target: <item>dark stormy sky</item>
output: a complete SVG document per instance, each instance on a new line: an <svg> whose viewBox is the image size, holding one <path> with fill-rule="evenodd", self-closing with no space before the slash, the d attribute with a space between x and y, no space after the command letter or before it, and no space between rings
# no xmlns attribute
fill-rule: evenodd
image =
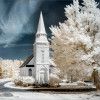
<svg viewBox="0 0 100 100"><path fill-rule="evenodd" d="M69 4L72 3L72 0L0 0L0 57L6 59L24 59L30 55L32 54L32 50L35 37L35 32L36 34L37 27L40 11L44 12L43 13L45 24L46 30L49 38L51 35L51 31L50 33L49 27L52 25L58 25L59 20L61 22L62 22L66 19L64 13L64 7ZM100 2L100 0L96 0L99 2Z"/></svg>

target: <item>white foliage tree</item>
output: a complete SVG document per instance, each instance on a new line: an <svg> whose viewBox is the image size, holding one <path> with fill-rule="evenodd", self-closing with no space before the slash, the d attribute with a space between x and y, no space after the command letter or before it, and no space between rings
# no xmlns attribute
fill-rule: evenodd
<svg viewBox="0 0 100 100"><path fill-rule="evenodd" d="M19 68L23 62L24 61L18 60L10 60L6 59L8 60L2 59L0 59L0 66L2 69L2 77L5 78L11 77L9 78L15 78L19 76L19 73L20 69Z"/></svg>
<svg viewBox="0 0 100 100"><path fill-rule="evenodd" d="M72 79L75 76L77 76L76 79L84 78L88 73L88 71L83 72L85 71L84 70L88 68L90 71L89 67L93 66L99 66L100 62L99 63L98 57L100 60L100 55L99 57L100 51L100 39L99 41L100 33L100 9L96 7L99 5L93 0L83 0L83 6L80 6L78 0L73 0L73 4L66 6L65 10L65 14L67 18L64 23L59 23L59 26L51 26L50 30L51 29L53 36L51 40L51 47L53 50L54 60L58 67L62 70L63 76L67 73L68 74L69 74ZM93 65L94 64L96 65Z"/></svg>

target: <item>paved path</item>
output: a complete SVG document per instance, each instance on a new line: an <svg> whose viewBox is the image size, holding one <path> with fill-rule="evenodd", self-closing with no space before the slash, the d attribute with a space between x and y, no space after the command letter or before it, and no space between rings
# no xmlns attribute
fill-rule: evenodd
<svg viewBox="0 0 100 100"><path fill-rule="evenodd" d="M4 84L8 83L9 81L1 83L0 84L0 92L26 92L26 90L22 90L12 89L4 87Z"/></svg>
<svg viewBox="0 0 100 100"><path fill-rule="evenodd" d="M5 81L7 82L0 83L0 100L2 100L2 96L4 100L4 96L6 100L7 99L8 100L7 97L13 97L13 93L15 92L19 94L22 92L25 93L27 91L23 90L20 90L8 88L4 87L4 83L5 84L9 82L11 81Z"/></svg>

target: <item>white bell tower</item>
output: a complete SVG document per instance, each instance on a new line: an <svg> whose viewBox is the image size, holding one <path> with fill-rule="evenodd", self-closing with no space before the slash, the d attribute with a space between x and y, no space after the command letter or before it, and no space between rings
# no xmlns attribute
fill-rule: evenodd
<svg viewBox="0 0 100 100"><path fill-rule="evenodd" d="M37 84L48 84L49 80L49 43L47 39L47 35L45 29L43 18L42 11L40 14L40 17L37 31L36 36L35 42L34 45L34 54L35 68L35 80Z"/></svg>

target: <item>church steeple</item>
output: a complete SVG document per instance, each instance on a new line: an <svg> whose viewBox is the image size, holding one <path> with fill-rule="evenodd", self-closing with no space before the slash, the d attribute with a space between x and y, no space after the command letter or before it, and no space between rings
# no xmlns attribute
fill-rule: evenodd
<svg viewBox="0 0 100 100"><path fill-rule="evenodd" d="M36 36L36 42L46 42L47 43L48 42L47 37L47 36L44 23L42 12L41 11L40 16L38 26Z"/></svg>
<svg viewBox="0 0 100 100"><path fill-rule="evenodd" d="M47 39L47 35L45 29L45 25L44 24L42 12L41 11L40 16L37 32L36 35L36 39L34 45L34 60L35 64L34 62L35 70L35 82L39 84L48 84L49 82L49 43Z"/></svg>
<svg viewBox="0 0 100 100"><path fill-rule="evenodd" d="M37 35L40 34L46 34L44 22L42 13L41 11L40 16L38 25L37 34Z"/></svg>

